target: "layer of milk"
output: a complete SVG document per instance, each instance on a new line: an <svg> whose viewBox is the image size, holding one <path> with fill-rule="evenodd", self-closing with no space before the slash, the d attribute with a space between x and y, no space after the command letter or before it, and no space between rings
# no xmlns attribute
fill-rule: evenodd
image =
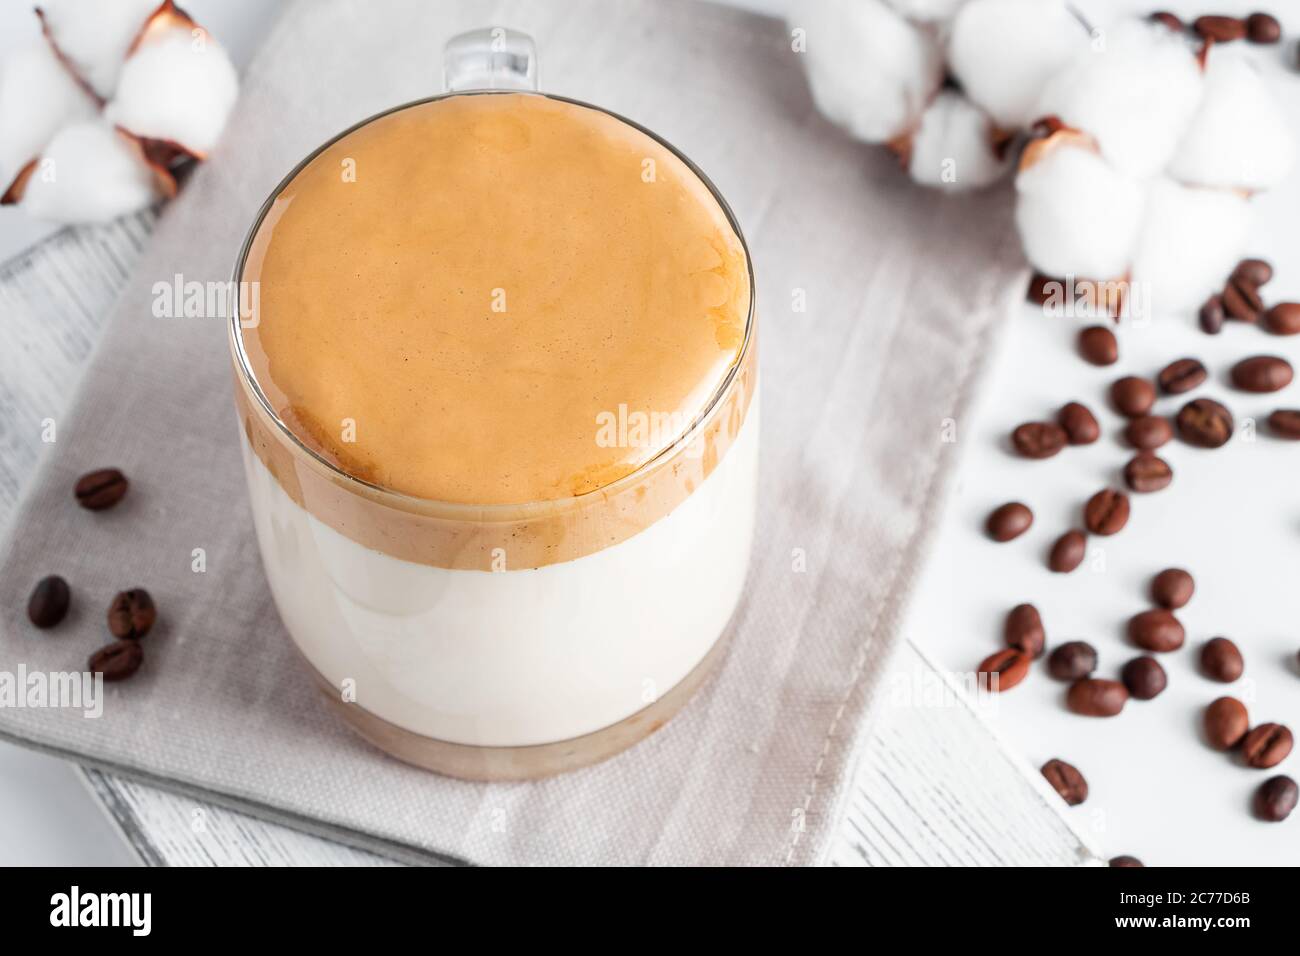
<svg viewBox="0 0 1300 956"><path fill-rule="evenodd" d="M333 685L354 694L357 705L405 729L443 741L477 746L520 746L561 741L605 728L639 711L674 686L700 662L721 635L742 592L753 534L758 458L758 407L755 399L736 440L707 479L671 513L625 541L588 556L535 569L491 572L443 569L397 559L354 542L313 517L291 499L244 442L244 459L258 541L271 590L286 628L305 657Z"/></svg>

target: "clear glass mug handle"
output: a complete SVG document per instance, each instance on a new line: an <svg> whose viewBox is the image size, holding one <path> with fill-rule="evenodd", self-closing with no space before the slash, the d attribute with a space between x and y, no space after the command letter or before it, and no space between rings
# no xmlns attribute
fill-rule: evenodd
<svg viewBox="0 0 1300 956"><path fill-rule="evenodd" d="M521 32L500 27L489 27L461 34L450 39L444 48L443 60L444 88L447 92L487 89L534 91L538 89L536 47L531 37Z"/></svg>

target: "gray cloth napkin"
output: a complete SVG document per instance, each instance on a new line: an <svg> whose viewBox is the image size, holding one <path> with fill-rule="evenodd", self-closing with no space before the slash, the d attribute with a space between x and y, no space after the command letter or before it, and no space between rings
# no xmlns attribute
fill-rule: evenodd
<svg viewBox="0 0 1300 956"><path fill-rule="evenodd" d="M489 864L804 864L822 861L918 567L931 543L958 445L944 441L944 420L962 418L1022 270L1005 191L955 199L910 186L886 155L850 141L815 112L783 24L737 11L679 0L327 2L295 3L266 40L221 145L168 210L124 295L0 553L0 670L76 671L107 636L102 613L114 591L139 584L151 590L161 611L141 673L109 688L102 718L64 709L0 709L0 735L199 797L364 845ZM451 34L494 23L525 30L538 40L543 89L602 104L663 134L709 173L733 207L750 241L757 278L764 405L760 522L749 583L726 661L700 695L659 734L602 766L536 783L482 786L428 775L379 754L333 720L295 658L267 592L246 506L224 324L216 319L156 319L150 311L155 281L225 279L256 208L289 168L325 138L377 110L438 91L441 46ZM72 582L75 610L60 629L39 633L25 621L25 598L38 576L55 571ZM79 473L109 464L123 468L134 484L122 506L96 515L74 506L70 489ZM206 571L192 571L194 548L205 549Z"/></svg>

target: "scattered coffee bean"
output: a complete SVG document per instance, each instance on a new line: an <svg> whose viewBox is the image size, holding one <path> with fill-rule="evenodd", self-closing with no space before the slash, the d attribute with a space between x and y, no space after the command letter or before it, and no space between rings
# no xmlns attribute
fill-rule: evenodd
<svg viewBox="0 0 1300 956"><path fill-rule="evenodd" d="M1019 454L1030 459L1044 459L1056 454L1067 444L1067 434L1059 424L1047 422L1032 422L1020 425L1012 432L1012 443Z"/></svg>
<svg viewBox="0 0 1300 956"><path fill-rule="evenodd" d="M1112 489L1104 489L1090 498L1084 509L1085 526L1089 532L1103 536L1113 535L1123 529L1127 522L1130 510L1129 498L1122 492Z"/></svg>
<svg viewBox="0 0 1300 956"><path fill-rule="evenodd" d="M117 593L111 602L107 616L109 630L116 638L136 640L143 637L154 624L156 617L156 609L150 594L143 589L138 588Z"/></svg>
<svg viewBox="0 0 1300 956"><path fill-rule="evenodd" d="M1176 650L1183 645L1185 638L1185 629L1171 611L1161 608L1142 612L1131 618L1128 624L1128 636L1135 645L1145 650L1159 653Z"/></svg>
<svg viewBox="0 0 1300 956"><path fill-rule="evenodd" d="M1247 764L1253 768L1266 769L1276 766L1290 754L1293 746L1293 737L1291 731L1283 725L1275 723L1264 723L1249 731L1242 742L1242 754Z"/></svg>
<svg viewBox="0 0 1300 956"><path fill-rule="evenodd" d="M1263 782L1256 791L1253 801L1253 809L1256 816L1265 822L1280 822L1286 819L1295 808L1300 791L1293 779L1285 775L1278 775Z"/></svg>
<svg viewBox="0 0 1300 956"><path fill-rule="evenodd" d="M1115 716L1121 712L1128 698L1128 692L1124 685L1117 681L1093 678L1086 678L1073 683L1067 693L1067 708L1075 713L1086 716L1103 717Z"/></svg>
<svg viewBox="0 0 1300 956"><path fill-rule="evenodd" d="M1149 493L1165 489L1173 480L1172 467L1165 461L1151 452L1141 452L1130 460L1125 467L1124 472L1125 482L1131 490L1141 493Z"/></svg>
<svg viewBox="0 0 1300 956"><path fill-rule="evenodd" d="M1215 335L1221 332L1225 319L1225 311L1221 295L1212 295L1202 306L1199 312L1199 318L1201 329L1208 334Z"/></svg>
<svg viewBox="0 0 1300 956"><path fill-rule="evenodd" d="M1155 387L1146 379L1134 376L1124 376L1112 384L1111 396L1115 409L1127 417L1132 418L1149 414L1156 397Z"/></svg>
<svg viewBox="0 0 1300 956"><path fill-rule="evenodd" d="M1046 762L1041 768L1041 773L1062 799L1070 806L1076 806L1084 803L1088 795L1088 786L1086 780L1077 768L1062 760L1054 758Z"/></svg>
<svg viewBox="0 0 1300 956"><path fill-rule="evenodd" d="M1273 334L1286 336L1300 334L1300 303L1292 302L1284 302L1275 305L1264 314L1263 323L1266 329Z"/></svg>
<svg viewBox="0 0 1300 956"><path fill-rule="evenodd" d="M1031 660L1030 655L1014 648L1006 648L991 655L980 664L977 673L985 678L987 688L991 691L998 692L1007 691L1021 682L1028 673Z"/></svg>
<svg viewBox="0 0 1300 956"><path fill-rule="evenodd" d="M1202 37L1221 43L1244 39L1248 33L1245 21L1231 16L1215 15L1205 15L1196 18L1193 22L1193 30Z"/></svg>
<svg viewBox="0 0 1300 956"><path fill-rule="evenodd" d="M1155 658L1143 655L1128 661L1122 669L1121 679L1132 697L1141 700L1150 700L1159 695L1167 686L1167 675L1163 668Z"/></svg>
<svg viewBox="0 0 1300 956"><path fill-rule="evenodd" d="M1221 682L1230 683L1240 678L1244 670L1244 662L1240 651L1232 641L1223 637L1214 637L1202 646L1200 654L1200 666L1202 672L1207 678Z"/></svg>
<svg viewBox="0 0 1300 956"><path fill-rule="evenodd" d="M1060 281L1037 271L1031 278L1026 294L1026 301L1040 306L1045 305L1057 295L1062 287Z"/></svg>
<svg viewBox="0 0 1300 956"><path fill-rule="evenodd" d="M1033 658L1037 658L1042 654L1045 644L1045 633L1040 614L1032 604L1025 603L1016 606L1009 612L1004 625L1004 637L1008 646L1018 649Z"/></svg>
<svg viewBox="0 0 1300 956"><path fill-rule="evenodd" d="M986 530L995 541L1006 542L1014 539L1022 534L1033 524L1033 512L1021 502L1010 502L995 509L987 519Z"/></svg>
<svg viewBox="0 0 1300 956"><path fill-rule="evenodd" d="M87 473L77 480L74 490L75 496L81 506L89 510L104 510L117 504L126 495L129 485L128 479L117 468L107 468Z"/></svg>
<svg viewBox="0 0 1300 956"><path fill-rule="evenodd" d="M1270 414L1268 421L1272 431L1280 437L1292 440L1300 440L1300 409L1279 409Z"/></svg>
<svg viewBox="0 0 1300 956"><path fill-rule="evenodd" d="M1173 428L1169 420L1164 416L1146 415L1131 420L1125 428L1125 438L1136 450L1151 451L1164 445L1172 438Z"/></svg>
<svg viewBox="0 0 1300 956"><path fill-rule="evenodd" d="M1240 261L1233 271L1232 278L1242 280L1256 288L1266 285L1273 278L1273 269L1270 263L1264 260L1256 258L1248 258Z"/></svg>
<svg viewBox="0 0 1300 956"><path fill-rule="evenodd" d="M92 673L102 673L106 682L122 680L132 676L139 668L143 661L143 649L141 644L132 640L119 640L102 648L89 657L88 668Z"/></svg>
<svg viewBox="0 0 1300 956"><path fill-rule="evenodd" d="M1069 402L1058 413L1058 421L1066 433L1068 442L1073 445L1084 445L1094 443L1100 436L1100 427L1093 413L1083 404L1076 402Z"/></svg>
<svg viewBox="0 0 1300 956"><path fill-rule="evenodd" d="M1153 578L1151 592L1155 602L1166 609L1175 610L1184 606L1190 601L1195 589L1194 579L1189 572L1178 568L1170 568L1162 571Z"/></svg>
<svg viewBox="0 0 1300 956"><path fill-rule="evenodd" d="M1226 318L1247 323L1258 323L1264 304L1255 286L1238 277L1234 277L1227 283L1222 294L1222 302Z"/></svg>
<svg viewBox="0 0 1300 956"><path fill-rule="evenodd" d="M1258 44L1275 44L1281 39L1282 31L1279 21L1272 15L1261 12L1257 12L1250 15L1246 21L1246 30L1248 39L1252 42Z"/></svg>
<svg viewBox="0 0 1300 956"><path fill-rule="evenodd" d="M1255 356L1243 360L1234 365L1231 371L1231 380L1236 387L1245 391L1257 393L1275 392L1289 385L1293 378L1293 369L1289 362L1282 358L1274 356Z"/></svg>
<svg viewBox="0 0 1300 956"><path fill-rule="evenodd" d="M1144 865L1140 859L1130 855L1121 855L1109 859L1109 867L1128 868L1144 868Z"/></svg>
<svg viewBox="0 0 1300 956"><path fill-rule="evenodd" d="M1053 650L1047 661L1049 674L1055 679L1072 682L1087 677L1095 671L1098 659L1096 650L1088 643L1081 641L1072 641L1060 645Z"/></svg>
<svg viewBox="0 0 1300 956"><path fill-rule="evenodd" d="M1177 430L1180 436L1186 443L1203 448L1217 448L1227 443L1232 437L1234 426L1232 415L1223 405L1210 399L1200 398L1185 404L1176 417Z"/></svg>
<svg viewBox="0 0 1300 956"><path fill-rule="evenodd" d="M35 627L43 629L52 628L64 619L70 604L70 589L63 577L52 575L44 578L38 583L31 593L27 607L28 618Z"/></svg>
<svg viewBox="0 0 1300 956"><path fill-rule="evenodd" d="M1200 361L1193 358L1184 358L1172 362L1159 372L1157 379L1160 390L1167 394L1181 394L1192 390L1204 383L1208 376L1206 368Z"/></svg>
<svg viewBox="0 0 1300 956"><path fill-rule="evenodd" d="M1105 326L1095 325L1083 329L1078 336L1078 348L1081 356L1091 364L1099 366L1113 365L1119 358L1118 342L1113 332Z"/></svg>
<svg viewBox="0 0 1300 956"><path fill-rule="evenodd" d="M1204 716L1204 729L1208 743L1215 749L1225 751L1234 748L1245 736L1249 727L1249 719L1245 705L1235 698L1226 696L1216 699L1207 706Z"/></svg>
<svg viewBox="0 0 1300 956"><path fill-rule="evenodd" d="M1185 32L1186 26L1178 16L1170 12L1164 11L1158 11L1153 13L1149 14L1148 19L1153 22L1161 24L1175 32Z"/></svg>
<svg viewBox="0 0 1300 956"><path fill-rule="evenodd" d="M1062 535L1054 544L1049 555L1048 564L1050 570L1059 573L1068 573L1074 571L1082 562L1086 554L1086 538L1083 532L1076 530L1071 530Z"/></svg>

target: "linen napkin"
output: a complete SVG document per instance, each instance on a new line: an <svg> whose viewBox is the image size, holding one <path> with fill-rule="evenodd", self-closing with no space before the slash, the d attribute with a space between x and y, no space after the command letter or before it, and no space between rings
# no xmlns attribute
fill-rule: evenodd
<svg viewBox="0 0 1300 956"><path fill-rule="evenodd" d="M279 21L251 68L223 142L164 215L0 550L0 670L75 671L107 637L102 610L116 590L146 586L161 610L141 672L108 687L102 717L67 709L0 708L0 735L99 767L363 846L486 864L802 864L822 862L914 580L940 515L958 444L947 439L971 402L986 355L1024 275L1005 190L954 198L911 186L883 152L852 142L817 114L782 22L686 0L446 0L296 2ZM491 24L521 29L537 39L543 89L596 103L635 119L675 143L713 178L746 231L757 279L764 402L759 527L747 590L724 663L696 699L660 733L600 766L538 782L488 785L454 781L407 767L362 743L329 714L292 652L265 586L245 500L224 322L153 316L153 284L172 280L224 281L258 206L283 175L321 141L373 112L438 91L443 43L454 34ZM45 573L61 573L74 588L74 612L56 631L38 632L25 619L26 593ZM70 489L79 473L105 465L123 468L133 488L117 509L91 514L75 506Z"/></svg>

